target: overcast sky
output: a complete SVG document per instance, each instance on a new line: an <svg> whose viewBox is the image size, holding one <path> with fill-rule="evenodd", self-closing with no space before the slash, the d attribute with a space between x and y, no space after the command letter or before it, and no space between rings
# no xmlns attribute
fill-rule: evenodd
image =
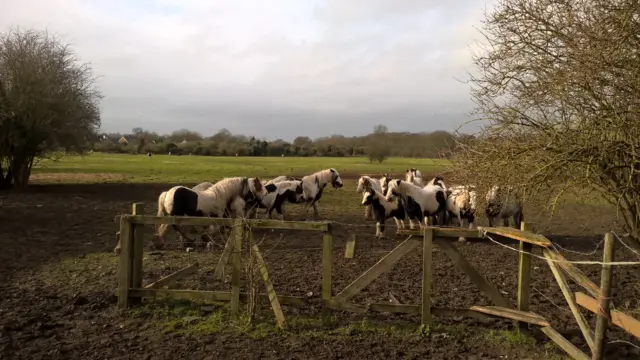
<svg viewBox="0 0 640 360"><path fill-rule="evenodd" d="M291 139L299 134L315 137L334 134L353 135L366 134L378 123L386 124L390 131L417 131L452 130L466 121L472 107L468 85L460 82L472 68L470 50L479 36L474 26L479 27L485 7L490 9L492 0L458 0L444 1L422 0L163 0L1 0L0 31L5 31L12 25L29 28L46 29L71 43L83 61L91 62L100 79L98 84L105 97L102 102L102 130L109 132L128 132L136 126L163 133L182 128L192 129L209 135L224 127L233 132L271 139Z"/></svg>

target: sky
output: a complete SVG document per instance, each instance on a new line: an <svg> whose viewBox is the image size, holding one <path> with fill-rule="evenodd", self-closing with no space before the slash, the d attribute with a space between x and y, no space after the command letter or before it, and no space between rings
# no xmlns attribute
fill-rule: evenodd
<svg viewBox="0 0 640 360"><path fill-rule="evenodd" d="M437 130L454 130L466 122L473 107L465 80L473 69L471 50L476 48L484 9L491 9L492 0L453 0L449 1L417 0L206 0L31 0L13 1L5 0L0 13L0 31L4 32L12 26L45 30L71 44L81 60L90 63L99 77L97 84L104 96L101 105L102 130L108 132L129 132L135 127L165 133L184 128L210 135L221 129L261 138L290 140L299 135L317 137L338 134L353 136L369 133L376 124L385 124L390 131L427 132Z"/></svg>

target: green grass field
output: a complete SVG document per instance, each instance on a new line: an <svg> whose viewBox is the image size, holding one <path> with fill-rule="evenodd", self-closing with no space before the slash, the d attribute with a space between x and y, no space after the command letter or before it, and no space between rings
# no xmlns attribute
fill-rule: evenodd
<svg viewBox="0 0 640 360"><path fill-rule="evenodd" d="M85 156L66 156L58 161L44 160L38 163L33 170L33 181L38 182L125 182L148 183L197 183L205 181L215 181L224 177L243 176L257 176L267 179L280 175L292 175L301 176L331 167L336 168L344 179L353 178L362 174L403 173L409 167L419 168L424 174L446 170L449 165L447 161L438 159L392 158L380 163L375 162L371 163L365 157L334 158L306 157L220 157L156 155L150 158L144 155L114 154L96 153Z"/></svg>

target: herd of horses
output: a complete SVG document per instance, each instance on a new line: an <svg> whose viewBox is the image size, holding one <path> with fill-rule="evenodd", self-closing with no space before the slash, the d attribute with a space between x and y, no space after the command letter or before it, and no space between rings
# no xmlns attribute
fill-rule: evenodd
<svg viewBox="0 0 640 360"><path fill-rule="evenodd" d="M470 229L474 227L478 204L477 191L473 185L461 185L448 188L445 184L442 176L437 176L425 183L421 173L417 168L406 169L405 179L394 179L385 173L379 180L368 176L360 176L356 191L363 194L362 204L365 208L365 219L376 218L376 237L383 238L386 219L394 218L398 230L405 229L404 220L408 218L410 229L415 229L417 223L421 229L429 223L436 225L451 225L454 219L458 219L459 226L463 227L466 220ZM522 203L509 186L506 190L496 184L486 193L486 200L485 213L489 221L489 226L493 226L494 219L502 219L504 226L509 226L509 219L513 218L515 227L519 229L523 216Z"/></svg>
<svg viewBox="0 0 640 360"><path fill-rule="evenodd" d="M225 218L236 217L252 218L256 216L258 209L264 209L269 219L275 209L281 220L285 219L284 203L303 204L303 216L313 207L313 220L319 217L317 204L328 184L337 189L342 188L344 184L337 170L331 167L300 178L283 175L265 182L258 177L235 177L225 178L215 183L203 182L191 188L179 185L161 193L157 202L158 207L157 216L201 216ZM406 170L405 179L393 178L386 173L379 179L364 175L359 178L356 191L363 194L362 204L365 208L365 219L376 219L376 237L383 238L386 220L394 218L398 231L405 228L404 221L408 218L410 229L415 229L417 223L421 229L428 224L450 225L455 218L462 227L466 220L469 228L473 228L478 204L476 191L473 186L466 185L447 187L442 176L437 176L425 183L420 170L413 168ZM487 192L485 212L492 227L495 218L501 218L507 227L509 218L513 217L515 226L519 227L523 218L522 205L517 197L498 186L494 186ZM159 248L164 247L164 234L171 225L182 239L188 237L179 226L164 224L159 227L155 244ZM212 226L204 228L192 227L191 231L203 233L214 231ZM119 253L120 247L119 241L114 252Z"/></svg>

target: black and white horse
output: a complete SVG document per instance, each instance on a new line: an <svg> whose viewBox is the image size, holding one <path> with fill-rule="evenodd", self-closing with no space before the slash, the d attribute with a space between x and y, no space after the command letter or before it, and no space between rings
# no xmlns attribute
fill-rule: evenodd
<svg viewBox="0 0 640 360"><path fill-rule="evenodd" d="M247 207L246 212L248 217L254 217L258 208L264 208L270 220L272 217L272 211L275 209L283 221L284 219L284 203L288 202L296 204L303 201L303 195L302 180L283 180L273 183L269 183L264 186L267 192L267 193L260 201L256 201L252 203L247 203Z"/></svg>
<svg viewBox="0 0 640 360"><path fill-rule="evenodd" d="M373 216L376 221L376 238L380 238L384 237L385 225L387 219L393 217L396 223L397 229L398 230L404 229L404 223L403 221L407 215L403 200L399 198L390 201L386 199L382 193L374 189L370 188L363 191L362 205L371 207ZM416 218L420 219L420 215Z"/></svg>
<svg viewBox="0 0 640 360"><path fill-rule="evenodd" d="M382 193L381 179L376 179L369 176L364 175L359 178L358 183L356 190L357 193L363 193L365 190L372 189L381 193ZM365 219L372 219L372 205L365 205Z"/></svg>
<svg viewBox="0 0 640 360"><path fill-rule="evenodd" d="M386 198L389 201L393 195L397 196L403 199L409 211L413 211L414 207L419 206L421 217L419 221L419 226L424 227L424 218L433 217L433 224L437 226L437 217L446 210L446 194L442 189L435 187L427 188L423 188L403 180L397 179L389 182ZM410 226L413 230L414 226L410 215Z"/></svg>

